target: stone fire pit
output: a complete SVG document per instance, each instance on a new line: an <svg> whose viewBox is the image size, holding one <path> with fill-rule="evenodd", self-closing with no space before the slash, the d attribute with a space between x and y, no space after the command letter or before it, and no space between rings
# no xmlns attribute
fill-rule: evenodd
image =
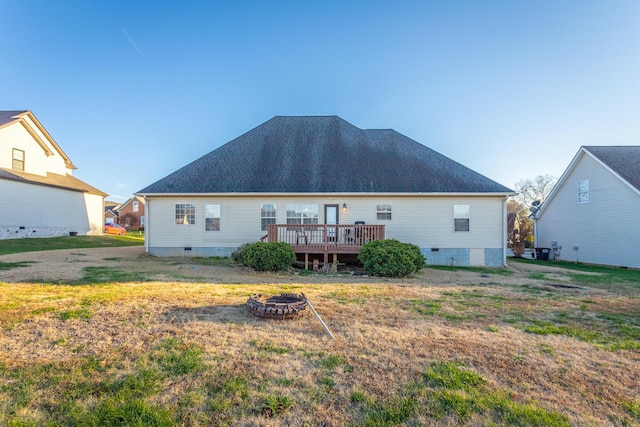
<svg viewBox="0 0 640 427"><path fill-rule="evenodd" d="M291 293L283 293L279 295L273 295L255 294L248 299L247 306L250 312L258 317L276 319L290 319L306 315L307 303L304 296Z"/></svg>

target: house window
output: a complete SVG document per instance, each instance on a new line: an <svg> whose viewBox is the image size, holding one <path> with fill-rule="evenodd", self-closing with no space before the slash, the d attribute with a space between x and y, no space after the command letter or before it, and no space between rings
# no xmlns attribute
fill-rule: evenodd
<svg viewBox="0 0 640 427"><path fill-rule="evenodd" d="M175 204L175 223L178 224L191 225L195 224L195 216L196 204Z"/></svg>
<svg viewBox="0 0 640 427"><path fill-rule="evenodd" d="M13 151L12 164L12 169L20 171L24 171L25 156L25 152L23 150L15 149L14 147Z"/></svg>
<svg viewBox="0 0 640 427"><path fill-rule="evenodd" d="M272 224L276 224L276 205L272 204L262 204L261 207L261 230L264 231L268 230L268 225Z"/></svg>
<svg viewBox="0 0 640 427"><path fill-rule="evenodd" d="M319 212L319 205L307 204L297 204L293 205L286 205L286 218L287 224L318 224Z"/></svg>
<svg viewBox="0 0 640 427"><path fill-rule="evenodd" d="M391 204L378 204L377 207L377 219L380 220L391 220L392 218L392 209Z"/></svg>
<svg viewBox="0 0 640 427"><path fill-rule="evenodd" d="M139 210L139 202L137 201L133 201L132 206L132 211L134 212L138 212Z"/></svg>
<svg viewBox="0 0 640 427"><path fill-rule="evenodd" d="M220 231L221 208L221 204L206 204L205 207L205 231Z"/></svg>
<svg viewBox="0 0 640 427"><path fill-rule="evenodd" d="M577 182L577 202L578 204L589 203L589 180L581 180Z"/></svg>
<svg viewBox="0 0 640 427"><path fill-rule="evenodd" d="M454 231L470 231L470 205L454 205Z"/></svg>
<svg viewBox="0 0 640 427"><path fill-rule="evenodd" d="M146 217L142 216L140 218L140 227L143 228L144 228L145 224L145 218Z"/></svg>

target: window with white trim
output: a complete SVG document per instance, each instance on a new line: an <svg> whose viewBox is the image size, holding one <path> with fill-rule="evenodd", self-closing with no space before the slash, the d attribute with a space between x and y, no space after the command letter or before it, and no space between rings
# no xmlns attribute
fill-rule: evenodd
<svg viewBox="0 0 640 427"><path fill-rule="evenodd" d="M25 167L25 153L23 150L15 149L14 147L13 151L12 160L12 169L20 171L24 171L25 170L24 165Z"/></svg>
<svg viewBox="0 0 640 427"><path fill-rule="evenodd" d="M132 212L138 212L139 210L139 202L137 201L133 201L132 206Z"/></svg>
<svg viewBox="0 0 640 427"><path fill-rule="evenodd" d="M589 203L589 180L587 179L585 180L581 180L577 182L577 203L580 204Z"/></svg>
<svg viewBox="0 0 640 427"><path fill-rule="evenodd" d="M380 220L391 220L392 218L392 208L391 204L377 204L377 219Z"/></svg>
<svg viewBox="0 0 640 427"><path fill-rule="evenodd" d="M272 224L276 224L276 204L261 204L261 231L268 231L268 225Z"/></svg>
<svg viewBox="0 0 640 427"><path fill-rule="evenodd" d="M205 211L204 215L205 219L205 231L220 231L221 211L221 204L205 204Z"/></svg>
<svg viewBox="0 0 640 427"><path fill-rule="evenodd" d="M453 205L454 229L455 232L462 231L470 231L470 205Z"/></svg>
<svg viewBox="0 0 640 427"><path fill-rule="evenodd" d="M196 216L196 204L175 204L175 223L185 225L194 225Z"/></svg>
<svg viewBox="0 0 640 427"><path fill-rule="evenodd" d="M290 205L286 205L286 218L287 224L318 224L319 214L319 205L311 204L294 204Z"/></svg>

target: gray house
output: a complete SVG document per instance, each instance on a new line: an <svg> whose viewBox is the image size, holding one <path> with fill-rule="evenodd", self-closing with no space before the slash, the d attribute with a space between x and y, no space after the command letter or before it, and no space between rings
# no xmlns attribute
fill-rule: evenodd
<svg viewBox="0 0 640 427"><path fill-rule="evenodd" d="M430 264L504 266L506 249L506 197L513 194L511 190L393 130L367 130L358 128L336 116L281 117L277 116L136 193L146 199L146 248L149 253L160 256L227 256L240 245L259 240L286 241L308 260L318 258L326 263L329 255L355 254L366 241L384 238L392 238L419 245Z"/></svg>
<svg viewBox="0 0 640 427"><path fill-rule="evenodd" d="M559 260L572 261L606 265L640 268L640 227L636 216L640 209L640 146L586 146L581 147L538 212L536 224L537 241L535 246L549 248L552 256Z"/></svg>

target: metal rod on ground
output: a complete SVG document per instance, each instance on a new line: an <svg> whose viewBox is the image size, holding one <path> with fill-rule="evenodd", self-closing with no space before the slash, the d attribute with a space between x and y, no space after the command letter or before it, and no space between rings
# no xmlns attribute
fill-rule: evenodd
<svg viewBox="0 0 640 427"><path fill-rule="evenodd" d="M335 339L335 338L324 322L314 308L310 302L302 292L301 294L302 296L305 301L313 313L322 325L325 330L329 336L333 339Z"/></svg>

